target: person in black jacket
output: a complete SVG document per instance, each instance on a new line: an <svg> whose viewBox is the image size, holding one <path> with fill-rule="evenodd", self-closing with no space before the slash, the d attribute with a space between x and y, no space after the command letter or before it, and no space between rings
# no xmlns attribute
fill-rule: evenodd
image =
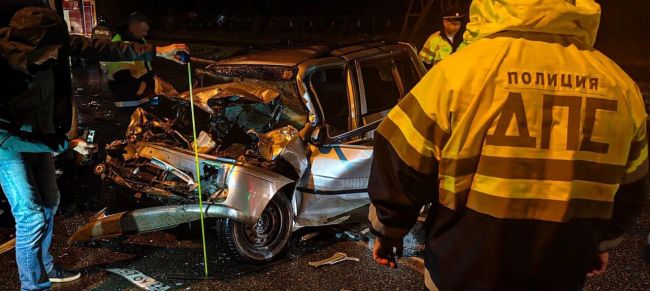
<svg viewBox="0 0 650 291"><path fill-rule="evenodd" d="M92 40L79 36L70 36L62 17L49 7L50 3L26 0L2 0L0 4L0 167L0 184L7 197L16 221L16 257L22 290L49 290L53 282L65 282L74 280L80 277L79 273L68 271L55 264L49 251L53 229L53 217L57 209L59 198L53 161L53 152L60 152L70 148L82 154L89 154L96 146L87 144L82 140L69 140L65 134L70 130L72 118L70 69L68 60L71 55L80 56L89 59L109 61L129 60L151 60L155 55L181 62L175 53L188 50L185 45L179 44L162 47L132 43L114 42L96 39Z"/></svg>

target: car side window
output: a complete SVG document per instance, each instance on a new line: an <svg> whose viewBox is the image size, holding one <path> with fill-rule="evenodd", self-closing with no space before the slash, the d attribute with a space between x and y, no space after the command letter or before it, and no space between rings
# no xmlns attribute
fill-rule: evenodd
<svg viewBox="0 0 650 291"><path fill-rule="evenodd" d="M346 83L345 72L341 66L336 68L327 68L318 70L310 75L310 86L317 98L324 117L325 123L329 125L329 135L333 137L349 130L349 107Z"/></svg>
<svg viewBox="0 0 650 291"><path fill-rule="evenodd" d="M360 72L365 94L365 112L361 112L363 117L388 110L395 106L401 96L399 88L393 70L394 65L391 58L379 58L360 62Z"/></svg>
<svg viewBox="0 0 650 291"><path fill-rule="evenodd" d="M408 54L400 54L395 61L396 67L403 87L403 91L406 95L420 80L419 74L415 65L411 59Z"/></svg>

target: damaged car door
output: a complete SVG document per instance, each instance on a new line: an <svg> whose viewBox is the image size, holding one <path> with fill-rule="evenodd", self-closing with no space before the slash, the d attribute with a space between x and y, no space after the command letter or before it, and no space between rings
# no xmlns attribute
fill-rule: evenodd
<svg viewBox="0 0 650 291"><path fill-rule="evenodd" d="M368 203L367 189L372 157L374 131L383 119L402 97L406 95L424 74L424 70L418 68L415 58L406 51L400 50L354 60L345 66L330 66L317 69L306 79L312 95L314 95L321 113L323 126L313 134L317 140L310 148L310 168L299 182L297 189L297 206L296 224L303 226L313 226L340 223L348 218L347 213Z"/></svg>

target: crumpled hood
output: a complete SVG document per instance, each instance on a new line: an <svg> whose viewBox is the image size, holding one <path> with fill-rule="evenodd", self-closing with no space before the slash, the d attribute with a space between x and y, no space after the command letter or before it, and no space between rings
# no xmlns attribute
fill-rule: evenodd
<svg viewBox="0 0 650 291"><path fill-rule="evenodd" d="M586 44L593 46L599 25L601 12L600 5L593 0L474 0L470 9L470 21L464 38L470 41L474 41L486 36L503 31L519 31L536 32L575 36L579 38Z"/></svg>
<svg viewBox="0 0 650 291"><path fill-rule="evenodd" d="M209 99L214 99L236 97L252 102L269 103L279 97L280 93L278 90L253 83L224 83L206 87L198 88L193 90L194 98L194 104L207 113L214 114L213 109L208 105ZM189 101L190 97L189 91L181 93L179 96L173 98Z"/></svg>

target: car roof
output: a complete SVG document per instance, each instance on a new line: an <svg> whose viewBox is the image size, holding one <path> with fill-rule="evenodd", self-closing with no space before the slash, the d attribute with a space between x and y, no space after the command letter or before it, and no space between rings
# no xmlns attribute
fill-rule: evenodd
<svg viewBox="0 0 650 291"><path fill-rule="evenodd" d="M314 45L305 47L287 48L263 50L255 52L227 58L216 62L216 65L260 65L283 66L292 67L309 60L323 57L334 56L340 57L344 55L369 49L378 48L387 44L384 42L377 42L371 43L367 42L363 43L336 46L326 45Z"/></svg>
<svg viewBox="0 0 650 291"><path fill-rule="evenodd" d="M222 65L266 65L289 66L294 66L298 64L311 59L314 58L323 47L319 46L311 46L313 47L299 48L289 48L264 50L239 56L231 57L218 61L217 64Z"/></svg>

